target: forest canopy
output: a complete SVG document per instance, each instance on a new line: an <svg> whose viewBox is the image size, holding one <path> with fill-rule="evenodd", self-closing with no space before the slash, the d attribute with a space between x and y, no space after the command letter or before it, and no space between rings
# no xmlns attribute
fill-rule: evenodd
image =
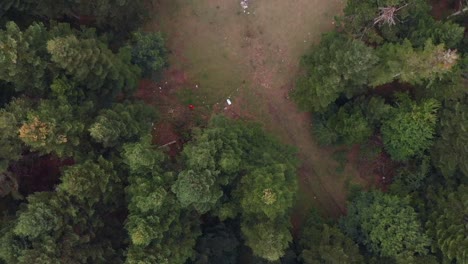
<svg viewBox="0 0 468 264"><path fill-rule="evenodd" d="M299 208L297 201L317 197L299 192L303 179L298 176L302 165L296 147L287 145L269 129L254 121L220 115L217 107L206 107L211 113L202 116L191 103L186 125L172 121L177 139L161 145L158 140L169 114L160 110L160 102L148 103L143 85L151 82L153 90L169 65L169 58L173 52L166 44L168 36L160 32L148 32L144 26L152 1L106 0L87 1L69 0L5 0L0 3L0 209L0 263L10 264L115 263L142 264L281 263L285 264L400 263L468 263L468 117L468 56L467 11L433 17L430 0L347 0L342 16L336 17L334 30L323 35L304 57L291 96L297 107L313 115L311 135L324 153L341 151L337 160L355 156L358 164L378 164L381 171L389 168L390 173L378 176L375 184L360 185L349 180L346 209L337 217L329 218L315 208L321 201ZM370 179L376 171L362 166Z"/></svg>

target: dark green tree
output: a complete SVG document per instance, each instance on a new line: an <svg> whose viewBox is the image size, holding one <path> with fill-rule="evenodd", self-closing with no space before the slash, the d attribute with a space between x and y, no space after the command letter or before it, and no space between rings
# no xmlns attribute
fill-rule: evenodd
<svg viewBox="0 0 468 264"><path fill-rule="evenodd" d="M466 220L468 217L468 186L462 184L458 189L452 192L448 191L444 191L442 195L435 201L436 205L431 212L429 219L426 225L429 231L429 234L434 238L433 243L433 249L437 249L441 251L446 262L467 263L468 261L468 238L467 234L468 230Z"/></svg>
<svg viewBox="0 0 468 264"><path fill-rule="evenodd" d="M346 234L353 238L358 243L366 247L372 254L383 257L391 257L402 263L408 263L413 260L414 254L425 255L430 242L429 238L424 234L416 213L413 208L409 205L409 199L382 193L378 191L359 193L348 206L348 215L341 220L342 228Z"/></svg>
<svg viewBox="0 0 468 264"><path fill-rule="evenodd" d="M302 260L307 264L323 263L328 264L341 263L345 264L350 263L363 263L364 259L360 254L358 246L349 238L344 235L339 229L325 225L324 225L320 233L320 236L310 241L309 248L303 250L301 256Z"/></svg>
<svg viewBox="0 0 468 264"><path fill-rule="evenodd" d="M314 132L319 142L324 145L339 144L343 144L350 145L364 143L373 133L373 127L366 118L363 111L358 107L356 107L358 103L352 101L341 107L336 112L334 108L330 108L327 112L316 114L316 122L314 125Z"/></svg>
<svg viewBox="0 0 468 264"><path fill-rule="evenodd" d="M49 263L104 263L108 261L115 263L123 263L116 249L112 247L112 241L106 239L107 235L101 231L103 227L102 217L98 211L96 205L81 204L62 192L41 192L29 196L27 205L19 211L17 219L3 230L2 242L0 248L0 256L7 264L14 263L24 264L31 263L45 264Z"/></svg>
<svg viewBox="0 0 468 264"><path fill-rule="evenodd" d="M234 231L222 223L215 226L209 226L204 230L202 235L198 238L196 247L197 253L195 260L189 263L200 264L209 264L213 263L226 264L236 264L237 262L239 242L234 233Z"/></svg>
<svg viewBox="0 0 468 264"><path fill-rule="evenodd" d="M304 263L308 264L323 263L328 264L341 263L345 264L356 263L363 263L364 259L362 255L360 255L358 246L349 238L344 235L339 229L330 226L323 221L316 211L312 211L301 231L301 236L299 242L301 253L300 257Z"/></svg>
<svg viewBox="0 0 468 264"><path fill-rule="evenodd" d="M468 110L468 104L458 101L456 102L449 102L441 112L440 123L440 131L432 151L432 160L434 164L442 173L446 178L450 178L454 176L457 171L459 171L466 177L468 177L468 165L466 161L468 160L468 135L467 131L468 127L468 117L466 117L466 113Z"/></svg>
<svg viewBox="0 0 468 264"><path fill-rule="evenodd" d="M138 31L133 34L133 38L131 43L132 53L132 63L139 66L142 70L144 76L149 76L153 73L160 71L167 63L167 52L165 46L165 42L161 34L162 33L146 33Z"/></svg>

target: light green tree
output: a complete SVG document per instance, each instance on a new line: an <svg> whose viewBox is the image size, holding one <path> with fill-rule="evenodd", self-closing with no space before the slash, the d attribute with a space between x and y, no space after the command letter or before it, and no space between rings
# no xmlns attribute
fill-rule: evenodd
<svg viewBox="0 0 468 264"><path fill-rule="evenodd" d="M428 99L418 103L411 100L407 94L399 94L397 97L397 106L390 117L382 122L381 132L383 137L384 146L387 152L391 155L392 159L399 161L404 161L416 155L420 155L426 150L431 147L435 131L437 120L437 111L440 107L440 103L433 99Z"/></svg>

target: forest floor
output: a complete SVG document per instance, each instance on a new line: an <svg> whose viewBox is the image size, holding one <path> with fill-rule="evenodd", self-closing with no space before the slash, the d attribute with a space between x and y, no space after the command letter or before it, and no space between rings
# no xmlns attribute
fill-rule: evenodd
<svg viewBox="0 0 468 264"><path fill-rule="evenodd" d="M155 94L153 103L162 107L164 116L174 115L174 110L189 115L187 107L173 107L174 97L183 105L193 104L198 112L207 115L223 112L228 116L244 118L262 123L267 130L275 134L284 142L297 147L302 166L299 171L300 198L292 220L294 227L298 227L305 213L313 206L319 209L325 216L336 217L345 213L346 197L350 184L368 185L367 180L360 177L355 167L350 164L340 165L335 156L336 149L322 148L317 145L311 133L311 116L299 110L289 98L288 93L294 88L294 80L299 72L300 58L319 40L322 33L332 30L334 26L334 16L340 14L344 4L342 0L248 0L249 6L244 13L239 0L159 0L153 7L154 18L147 24L145 30L150 31L161 31L166 34L170 53L169 60L170 66L164 75L163 81L151 85ZM229 107L226 102L227 97L233 102Z"/></svg>

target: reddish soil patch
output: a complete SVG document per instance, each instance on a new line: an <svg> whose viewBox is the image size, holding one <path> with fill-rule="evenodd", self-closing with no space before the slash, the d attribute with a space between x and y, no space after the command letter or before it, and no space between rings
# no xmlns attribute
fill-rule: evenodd
<svg viewBox="0 0 468 264"><path fill-rule="evenodd" d="M379 86L374 89L372 89L367 93L370 95L376 96L374 95L380 96L387 99L393 99L394 94L400 92L408 92L411 94L413 93L413 89L414 89L411 85L403 83L400 83L396 81L395 82Z"/></svg>
<svg viewBox="0 0 468 264"><path fill-rule="evenodd" d="M433 0L431 3L432 8L431 13L434 18L438 20L442 20L443 19L452 13L456 12L462 5L462 1L460 0Z"/></svg>
<svg viewBox="0 0 468 264"><path fill-rule="evenodd" d="M359 144L352 147L348 154L348 161L357 165L360 177L369 184L367 184L366 188L376 188L386 192L387 188L392 183L395 172L399 165L398 163L393 161L387 153L383 149L383 144L380 138L376 136L370 140L370 144L374 150L381 148L383 151L371 154L365 152Z"/></svg>
<svg viewBox="0 0 468 264"><path fill-rule="evenodd" d="M24 156L21 160L11 166L10 170L17 178L20 193L23 195L27 195L35 192L46 191L52 191L55 185L59 183L62 168L65 166L69 166L74 164L74 160L70 158L68 159L62 160L57 157L52 155L48 155L40 157L35 154L29 154Z"/></svg>
<svg viewBox="0 0 468 264"><path fill-rule="evenodd" d="M181 152L182 148L184 142L181 140L180 136L176 133L173 125L167 122L163 122L154 126L153 139L153 143L168 150L168 155L172 158L176 158L177 154Z"/></svg>

